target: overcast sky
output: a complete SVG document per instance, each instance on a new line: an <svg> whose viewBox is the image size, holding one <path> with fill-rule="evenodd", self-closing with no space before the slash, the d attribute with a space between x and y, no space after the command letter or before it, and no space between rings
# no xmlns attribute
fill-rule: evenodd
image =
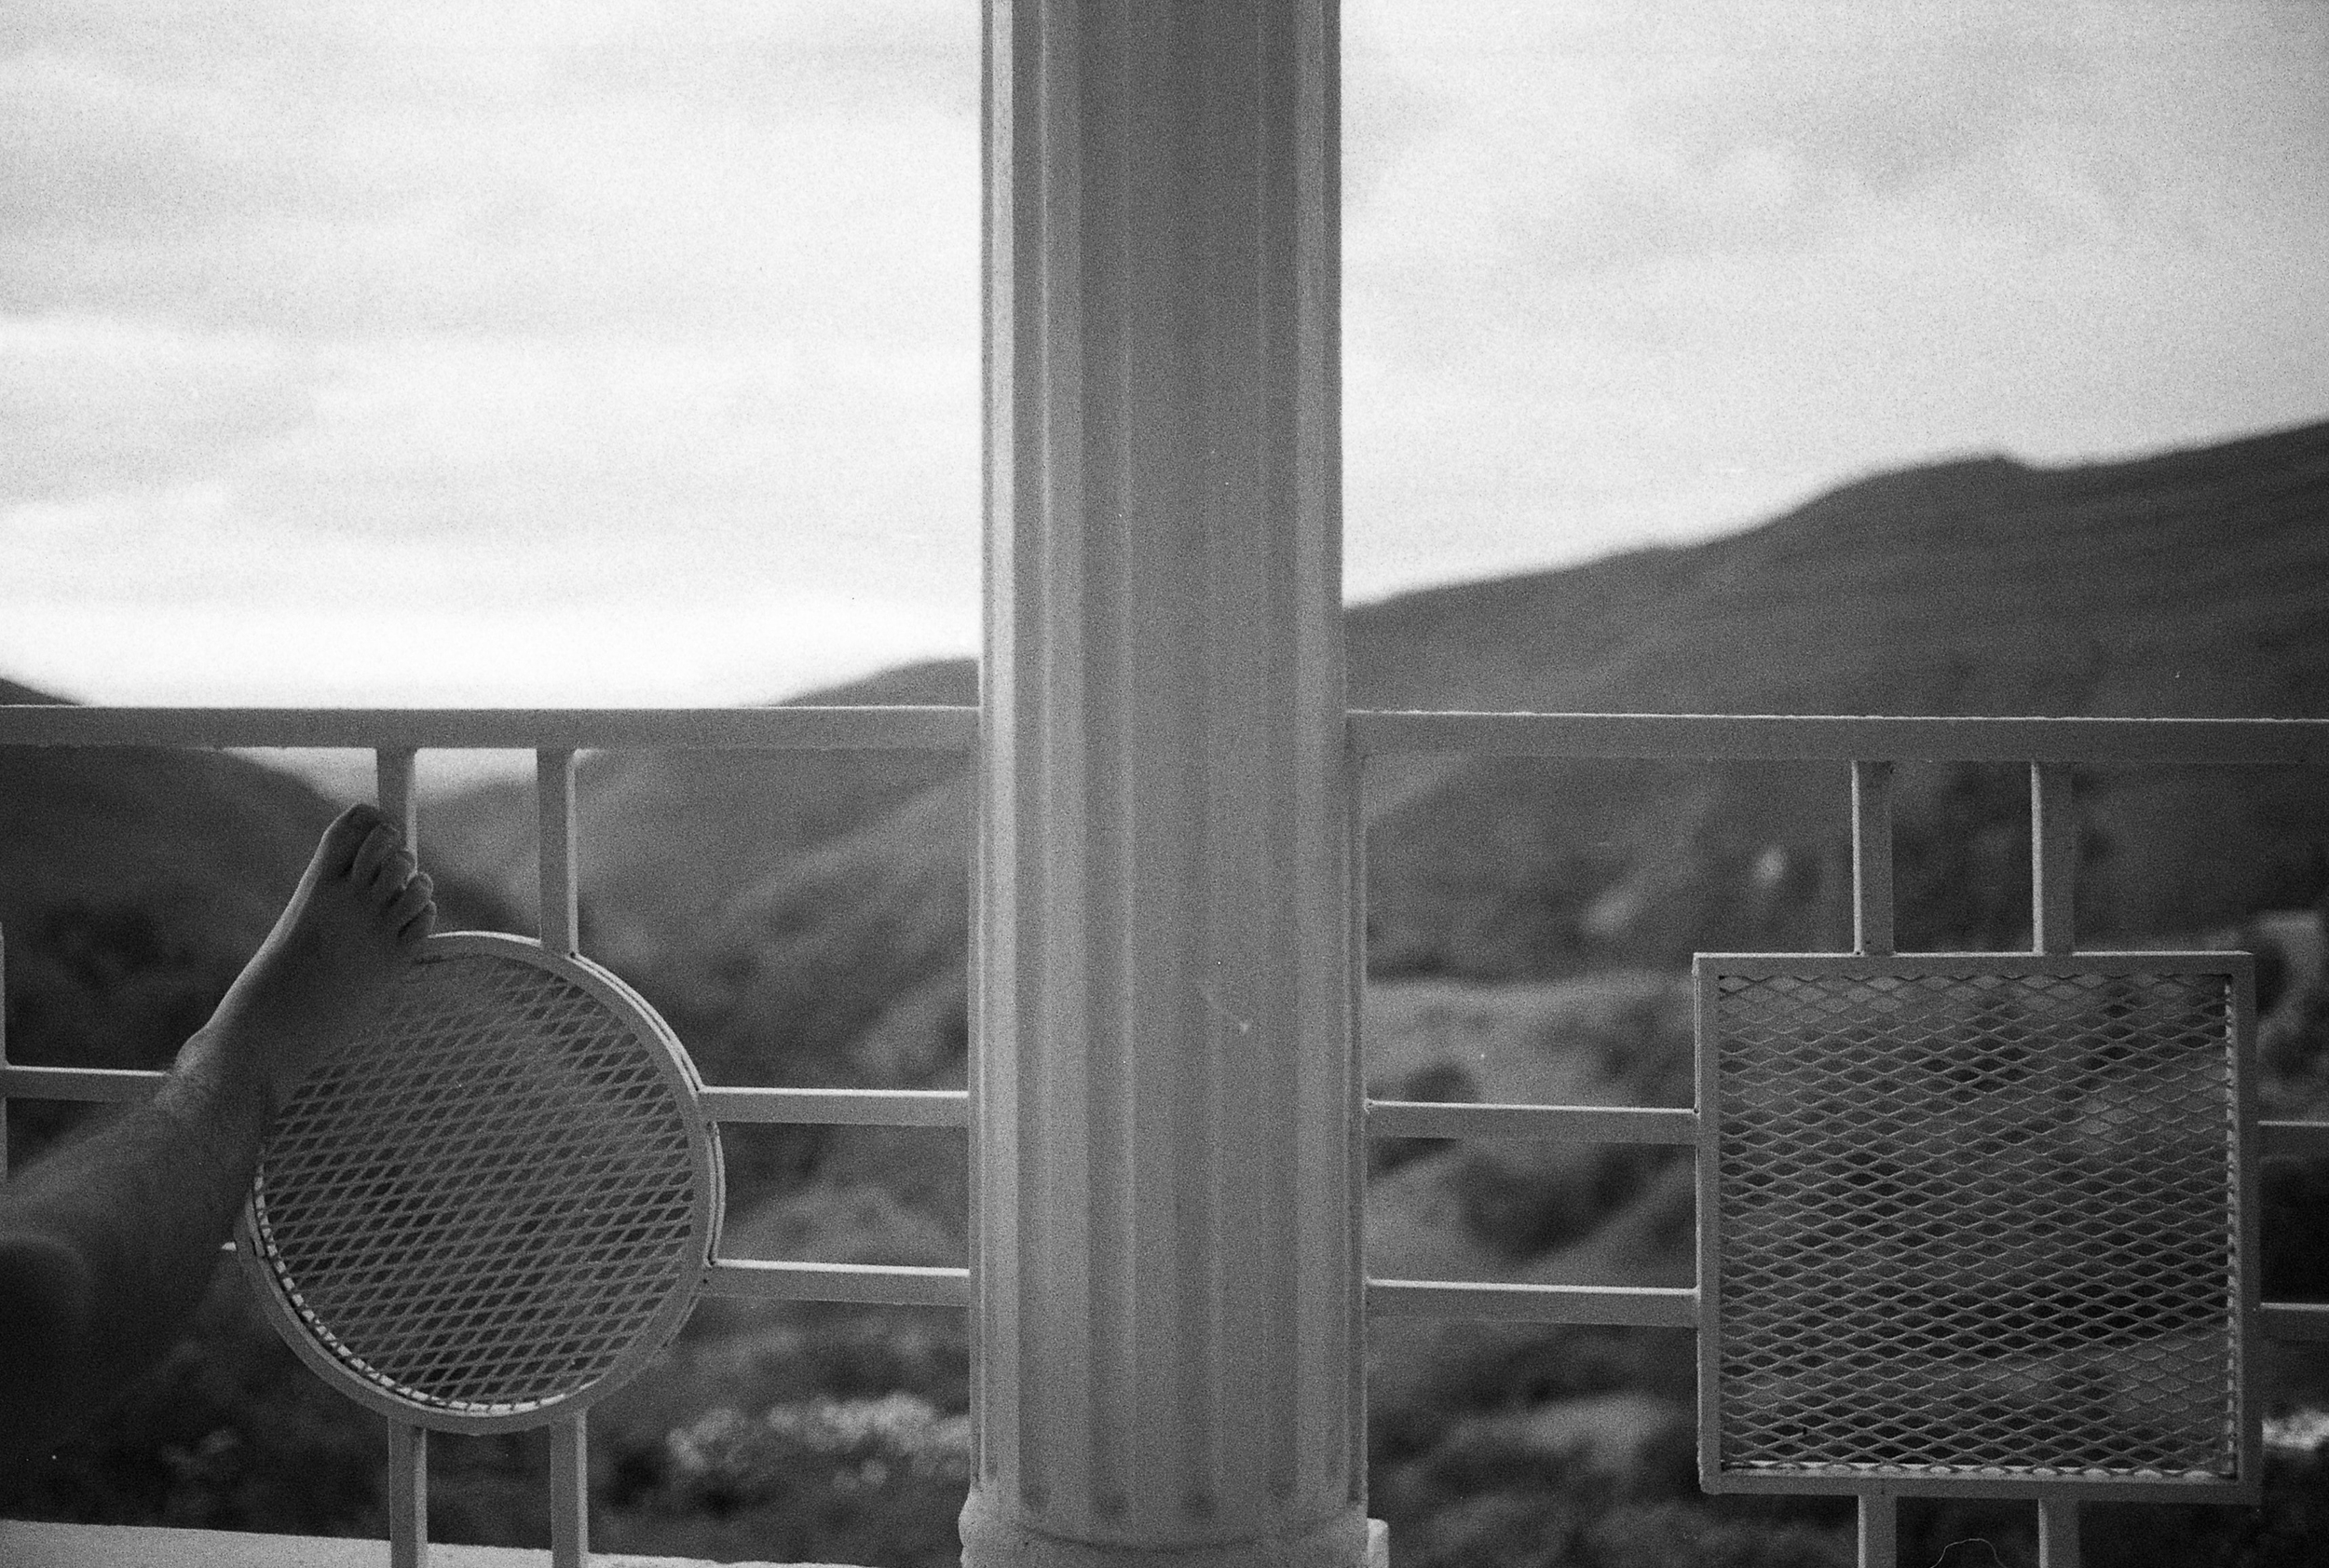
<svg viewBox="0 0 2329 1568"><path fill-rule="evenodd" d="M90 701L199 702L666 703L755 700L976 642L976 0L7 0L0 9L0 672ZM2121 456L2329 416L2329 4L1655 0L1345 0L1347 585L1354 599L1736 529L1855 474L1943 456L2000 450L2039 461Z"/></svg>

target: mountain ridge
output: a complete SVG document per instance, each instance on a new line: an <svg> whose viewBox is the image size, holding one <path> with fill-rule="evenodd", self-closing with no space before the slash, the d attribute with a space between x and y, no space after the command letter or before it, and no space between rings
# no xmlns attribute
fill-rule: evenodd
<svg viewBox="0 0 2329 1568"><path fill-rule="evenodd" d="M1851 481L1737 536L1622 553L1581 566L1413 592L1349 611L1350 688L1354 706L1582 711L2314 716L2329 714L2329 422L2123 461L2040 468L1996 457L1955 460ZM1832 945L1840 913L1841 770L1806 765L1560 764L1460 757L1376 759L1369 767L1370 897L1376 973L1532 979L1608 964L1674 963L1697 943ZM971 807L964 764L948 757L665 756L584 759L586 891L619 955L711 948L713 956L674 965L674 985L715 1012L751 1012L755 946L812 923L895 931L838 893L851 875L820 876L813 907L784 893L787 864L812 852L855 865L865 886L931 885L957 873ZM2081 911L2092 931L2219 923L2266 901L2308 904L2323 813L2283 782L2234 786L2202 774L2088 770L2094 866ZM2023 867L2012 777L1977 770L1904 769L1901 801L1904 904L1969 877L2008 889ZM424 830L443 853L477 853L515 901L530 874L530 799L513 787L438 804ZM939 660L799 696L797 702L974 702L972 662ZM2004 942L2017 915L2010 892L1968 909L1961 891L1921 934ZM922 933L905 944L929 960L938 947ZM2183 833L2147 870L2134 861Z"/></svg>
<svg viewBox="0 0 2329 1568"><path fill-rule="evenodd" d="M1406 593L1348 612L1349 687L1354 706L1591 711L2319 716L2329 712L2329 421L2118 461L2044 467L1982 455L1855 478L1742 533L1553 569ZM822 1038L808 1056L839 1072L849 1051L819 1020L879 1016L866 998L912 995L959 968L960 900L929 895L963 874L971 806L965 760L945 753L591 753L579 764L587 933L593 949L719 1030L771 1047L797 1025ZM1369 769L1370 957L1374 973L1510 980L1679 961L1696 944L1830 944L1839 916L1840 784L1832 768L1380 757ZM18 924L61 844L125 889L212 839L284 841L243 861L269 867L238 905L238 940L297 872L293 850L325 813L316 798L237 757L16 752L0 793L20 824L47 812L49 828L19 832L0 918ZM2218 923L2268 903L2307 904L2317 891L2323 811L2288 780L2088 770L2091 865L2080 913L2094 932ZM2012 778L1961 770L1907 770L1900 789L1904 936L1920 933L1913 906L1968 879L2009 890L2021 866ZM488 885L511 910L532 903L532 792L511 785L424 796L422 851L441 873ZM847 703L975 702L974 664L943 659L901 666L788 701ZM300 830L278 836L219 811L121 854L82 805L170 816L211 797L248 796ZM1970 909L1960 893L1920 934L2005 941L2017 916L2009 891ZM199 856L180 879L226 885L236 879ZM808 1000L821 989L862 999L837 1011ZM755 1025L755 997L795 999ZM876 1055L930 1065L931 1051L900 1047ZM778 984L765 958L804 969Z"/></svg>

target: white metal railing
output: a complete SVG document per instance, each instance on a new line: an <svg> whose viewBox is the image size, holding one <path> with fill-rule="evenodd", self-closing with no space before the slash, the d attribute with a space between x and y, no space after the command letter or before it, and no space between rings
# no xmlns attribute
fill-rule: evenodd
<svg viewBox="0 0 2329 1568"><path fill-rule="evenodd" d="M2075 831L2070 763L2329 766L2329 720L1892 717L1352 711L1347 724L1352 758L1429 752L1581 758L1832 761L1850 763L1856 948L1866 954L1892 951L1891 779L1894 760L2027 763L2033 781L2032 926L2036 952L2070 952ZM414 837L415 757L422 749L527 749L537 754L540 912L545 938L572 942L577 910L574 756L583 749L974 749L980 710L951 706L524 710L123 708L0 704L0 745L372 749L381 806ZM1696 1289L1368 1278L1366 1308L1380 1316L1456 1316L1546 1323L1689 1328L1698 1323ZM1698 1138L1697 1113L1683 1109L1420 1102L1371 1098L1364 1103L1366 1137L1560 1139L1684 1146ZM970 1302L967 1269L715 1258L702 1283L710 1293L763 1299L960 1307ZM705 1113L718 1122L962 1127L971 1124L968 1091L714 1086L702 1091ZM8 1064L0 1040L0 1098L129 1102L152 1094L161 1073ZM2261 1156L2329 1156L2329 1123L2265 1121L2257 1125ZM2264 1302L2259 1326L2275 1339L2329 1341L2329 1303ZM2057 1563L2075 1559L2075 1508L2050 1499L2042 1508ZM1888 1504L1863 1518L1863 1540L1888 1539ZM414 1484L420 1461L409 1452L396 1470L396 1503ZM578 1480L557 1488L561 1513L582 1508Z"/></svg>
<svg viewBox="0 0 2329 1568"><path fill-rule="evenodd" d="M0 705L0 745L367 748L375 751L378 802L417 845L416 754L433 749L528 749L536 753L539 912L544 941L573 949L578 917L578 830L573 760L581 749L971 749L976 743L977 709L958 707L892 707L608 710L443 710L103 708L55 705ZM967 1301L967 1269L721 1258L711 1261L701 1286L707 1293L748 1298L912 1305L963 1305ZM711 1086L701 1103L711 1120L731 1123L966 1126L966 1092ZM135 1102L156 1092L162 1072L8 1064L0 1040L0 1098Z"/></svg>
<svg viewBox="0 0 2329 1568"><path fill-rule="evenodd" d="M499 709L108 707L41 704L0 706L0 745L152 746L358 749L391 754L422 749L565 751L631 749L933 749L969 752L976 743L978 709L960 706L892 706L607 709Z"/></svg>
<svg viewBox="0 0 2329 1568"><path fill-rule="evenodd" d="M1850 763L1856 948L1866 954L1893 951L1891 781L1895 760L2023 763L2031 769L2033 811L2032 886L2034 948L2050 953L2071 952L2076 823L2068 768L2071 763L2329 766L2329 721L2309 719L1931 717L1353 711L1351 743L1360 757L1436 752L1563 758L1833 761ZM1561 1323L1696 1327L1696 1290L1369 1280L1370 1312L1478 1316ZM1690 1144L1698 1137L1696 1112L1686 1111L1369 1101L1369 1136L1562 1139L1585 1141ZM2264 1302L2258 1324L2270 1338L2329 1342L2329 1303ZM2260 1157L2329 1154L2329 1122L2260 1121Z"/></svg>
<svg viewBox="0 0 2329 1568"><path fill-rule="evenodd" d="M2030 762L2034 780L2033 903L2038 950L2068 950L2067 762L2329 766L2329 720L1997 718L1353 711L1348 727L1356 757L1437 752L1578 758L1841 761L1852 763L1856 926L1864 950L1890 949L1890 759ZM736 709L252 709L0 705L0 745L374 749L382 806L416 839L413 791L416 753L425 749L529 749L537 753L544 928L572 933L576 893L572 757L581 749L970 749L977 743L978 709L960 706L774 707ZM1368 1137L1559 1139L1685 1146L1698 1138L1696 1112L1672 1109L1367 1101ZM1370 1278L1369 1310L1388 1315L1450 1314L1564 1323L1690 1326L1694 1291ZM956 1306L967 1302L967 1269L723 1259L714 1261L704 1284L710 1293L772 1299ZM702 1107L720 1123L967 1126L968 1092L706 1086ZM9 1098L123 1101L150 1095L160 1073L12 1065L0 1057L0 1104ZM2329 1123L2262 1122L2263 1156L2329 1154ZM2329 1340L2329 1305L2266 1303L2265 1328L2278 1337Z"/></svg>
<svg viewBox="0 0 2329 1568"><path fill-rule="evenodd" d="M1897 760L2188 764L2329 764L2329 721L2311 719L1955 717L1354 711L1349 717L1352 742L1361 755L1454 752L1518 757L1808 761Z"/></svg>

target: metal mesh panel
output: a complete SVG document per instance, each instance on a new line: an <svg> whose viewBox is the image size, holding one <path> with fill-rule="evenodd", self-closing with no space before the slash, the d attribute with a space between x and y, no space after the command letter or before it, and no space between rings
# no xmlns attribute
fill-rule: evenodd
<svg viewBox="0 0 2329 1568"><path fill-rule="evenodd" d="M318 1066L288 1104L263 1156L249 1217L264 1258L293 1311L345 1369L398 1398L455 1414L508 1413L571 1397L603 1378L698 1275L704 1261L697 1217L701 1183L683 1090L628 1021L572 981L509 957L468 955L415 962L372 1029Z"/></svg>
<svg viewBox="0 0 2329 1568"><path fill-rule="evenodd" d="M2238 1085L2232 982L2227 973L1707 973L1701 961L1702 1029L1710 1028L1714 1226L1706 1261L1716 1281L1712 1438L1721 1474L2228 1480L2239 1474L2240 1398Z"/></svg>

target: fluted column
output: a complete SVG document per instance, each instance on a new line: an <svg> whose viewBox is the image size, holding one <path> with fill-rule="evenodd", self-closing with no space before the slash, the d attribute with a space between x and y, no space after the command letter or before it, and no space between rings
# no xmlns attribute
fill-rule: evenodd
<svg viewBox="0 0 2329 1568"><path fill-rule="evenodd" d="M987 8L987 426L986 714L975 997L974 1487L962 1527L974 1568L1137 1563L1357 1565L1367 1553L1355 1194L1359 1178L1340 571L1335 3L1331 0L990 0Z"/></svg>

